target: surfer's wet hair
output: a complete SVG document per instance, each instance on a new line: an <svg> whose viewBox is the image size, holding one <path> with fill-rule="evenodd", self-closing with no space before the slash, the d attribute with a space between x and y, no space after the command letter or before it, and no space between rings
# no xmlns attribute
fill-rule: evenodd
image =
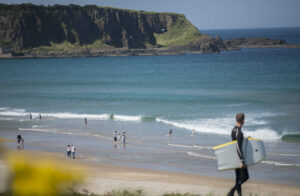
<svg viewBox="0 0 300 196"><path fill-rule="evenodd" d="M243 122L245 118L245 114L243 113L237 113L236 116L236 122L241 123Z"/></svg>

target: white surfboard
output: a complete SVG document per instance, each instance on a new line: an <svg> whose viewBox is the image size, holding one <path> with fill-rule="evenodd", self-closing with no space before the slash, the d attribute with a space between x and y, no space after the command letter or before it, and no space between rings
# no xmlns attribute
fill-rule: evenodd
<svg viewBox="0 0 300 196"><path fill-rule="evenodd" d="M213 148L217 158L218 165L218 169L219 171L240 168L240 160L237 151L237 140L230 142L214 147ZM249 139L244 139L242 145L242 149L244 157L245 165L246 163L247 167L251 166L260 162L266 158L266 154L263 141L259 139L253 138L247 138Z"/></svg>

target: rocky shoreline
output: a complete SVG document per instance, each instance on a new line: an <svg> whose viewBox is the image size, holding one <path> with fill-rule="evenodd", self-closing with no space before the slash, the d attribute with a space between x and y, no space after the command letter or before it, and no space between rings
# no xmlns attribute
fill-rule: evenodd
<svg viewBox="0 0 300 196"><path fill-rule="evenodd" d="M37 51L33 49L29 50L25 52L12 52L4 54L0 54L0 58L60 58L83 57L120 56L147 56L170 55L183 55L189 53L218 53L222 51L240 50L243 48L300 48L300 44L288 44L283 40L273 40L266 38L244 38L224 40L224 41L217 37L215 43L208 46L204 48L198 47L195 48L195 44L188 46L184 48L177 48L175 47L171 49L160 48L144 49L111 48L107 49L103 48L81 49L75 49L64 51L48 50L50 51Z"/></svg>

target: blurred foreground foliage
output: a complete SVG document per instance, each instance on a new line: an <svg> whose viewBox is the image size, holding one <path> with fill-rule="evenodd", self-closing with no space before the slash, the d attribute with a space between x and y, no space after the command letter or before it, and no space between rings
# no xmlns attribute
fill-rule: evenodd
<svg viewBox="0 0 300 196"><path fill-rule="evenodd" d="M24 153L17 152L8 156L8 164L10 171L9 186L10 190L3 195L24 196L45 196L49 195L53 196L57 195L68 194L70 188L83 181L82 169L77 168L73 168L69 162L65 162L50 158L43 158L38 159Z"/></svg>

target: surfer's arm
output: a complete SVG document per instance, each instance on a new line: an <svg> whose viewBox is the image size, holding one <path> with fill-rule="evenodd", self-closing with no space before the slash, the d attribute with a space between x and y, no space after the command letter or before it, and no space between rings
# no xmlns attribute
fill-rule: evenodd
<svg viewBox="0 0 300 196"><path fill-rule="evenodd" d="M243 162L244 164L244 159L243 155L242 148L243 135L240 129L238 129L237 132L237 145L238 143L237 148L238 155L242 164Z"/></svg>

